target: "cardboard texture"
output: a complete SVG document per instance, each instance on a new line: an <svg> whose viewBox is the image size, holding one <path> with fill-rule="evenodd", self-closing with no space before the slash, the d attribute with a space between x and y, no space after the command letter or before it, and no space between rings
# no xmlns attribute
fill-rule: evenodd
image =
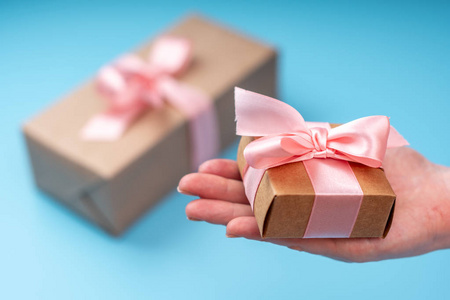
<svg viewBox="0 0 450 300"><path fill-rule="evenodd" d="M105 110L107 102L96 92L92 79L28 122L23 127L37 185L60 201L112 234L117 235L121 233L176 185L180 178L190 171L189 134L186 118L169 104L158 110L149 110L133 124L119 140L112 142L88 142L80 139L79 131L93 115ZM193 63L178 80L200 89L211 97L218 115L221 148L226 147L235 139L233 88L238 86L276 97L276 75L277 55L274 49L217 25L199 16L189 16L165 33L188 38L193 42ZM143 58L152 46L149 42L135 52Z"/></svg>
<svg viewBox="0 0 450 300"><path fill-rule="evenodd" d="M265 173L258 188L254 204L254 213L262 238L302 238L305 233L315 198L314 190L305 168L303 162L296 162L268 169ZM392 220L395 201L396 197L382 169L373 168L357 163L349 163L360 185L364 195L360 210L351 234L350 238L377 237L385 237L389 230ZM244 148L255 138L243 136L240 142L238 152L238 163L241 174L246 163L243 154ZM335 178L329 180L339 180ZM334 127L339 125L331 125Z"/></svg>

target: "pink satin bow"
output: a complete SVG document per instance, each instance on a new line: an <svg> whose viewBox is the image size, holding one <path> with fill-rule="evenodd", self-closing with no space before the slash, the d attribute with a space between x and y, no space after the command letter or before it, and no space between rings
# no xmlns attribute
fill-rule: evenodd
<svg viewBox="0 0 450 300"><path fill-rule="evenodd" d="M138 116L149 108L158 109L166 101L183 114L189 120L190 142L190 151L192 170L196 169L200 163L215 156L219 150L219 131L215 109L211 99L201 91L174 78L185 70L192 59L192 45L187 39L170 36L165 36L156 40L146 61L133 54L126 55L109 65L102 68L96 79L97 89L109 103L108 110L91 118L81 131L82 138L86 140L103 141L114 141L121 137L128 127L136 120Z"/></svg>
<svg viewBox="0 0 450 300"><path fill-rule="evenodd" d="M133 54L129 54L121 57L110 65L101 68L96 79L97 89L108 103L108 110L93 117L82 130L82 137L87 140L117 140L136 118L148 108L160 108L166 100L177 108L189 118L193 117L206 109L209 104L208 97L196 89L181 83L174 78L186 69L192 58L192 50L191 43L183 38L164 36L156 41L146 61Z"/></svg>
<svg viewBox="0 0 450 300"><path fill-rule="evenodd" d="M329 130L325 128L308 126L301 115L293 108L287 104L272 98L238 88L235 89L236 106L237 134L245 136L263 136L251 143L244 149L244 157L250 166L257 169L265 169L289 163L307 160L314 158L330 158L361 163L371 167L381 167L386 148L407 145L407 141L393 128L389 124L389 118L384 116L374 116L358 119Z"/></svg>

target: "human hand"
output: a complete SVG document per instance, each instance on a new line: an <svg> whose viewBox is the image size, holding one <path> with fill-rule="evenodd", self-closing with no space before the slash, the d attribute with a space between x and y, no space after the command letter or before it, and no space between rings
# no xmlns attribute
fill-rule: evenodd
<svg viewBox="0 0 450 300"><path fill-rule="evenodd" d="M199 196L200 198L189 203L186 207L186 215L191 220L205 221L210 223L226 225L226 237L243 237L248 239L264 241L288 247L292 249L321 255L346 262L359 262L374 261L419 255L436 250L450 247L450 168L434 164L429 161L417 152L409 148L402 147L387 150L386 156L383 164L386 175L397 196L395 213L390 231L386 238L330 239L261 239L255 218L245 195L243 186L236 162L231 160L217 159L208 161L201 165L198 173L189 174L183 177L179 184L179 191L185 194Z"/></svg>

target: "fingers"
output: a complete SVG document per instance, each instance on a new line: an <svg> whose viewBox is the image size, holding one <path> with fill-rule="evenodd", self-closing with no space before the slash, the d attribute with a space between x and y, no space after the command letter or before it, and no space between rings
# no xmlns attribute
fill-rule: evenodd
<svg viewBox="0 0 450 300"><path fill-rule="evenodd" d="M235 218L245 217L254 215L249 205L240 204L227 202L228 201L200 199L190 202L186 207L186 214L189 219L194 220L200 220L215 224L220 224L225 225Z"/></svg>
<svg viewBox="0 0 450 300"><path fill-rule="evenodd" d="M227 159L215 159L204 162L199 168L199 173L204 173L216 175L230 179L241 180L241 177L236 161Z"/></svg>
<svg viewBox="0 0 450 300"><path fill-rule="evenodd" d="M248 239L257 240L261 240L260 232L257 225L256 218L253 215L249 216L244 216L232 219L227 225L226 232L227 237L243 237Z"/></svg>
<svg viewBox="0 0 450 300"><path fill-rule="evenodd" d="M181 179L178 188L179 192L190 195L195 195L205 199L210 199L223 200L236 203L248 204L248 200L247 200L242 182L237 180L225 178L217 175L198 173L193 173L185 176Z"/></svg>

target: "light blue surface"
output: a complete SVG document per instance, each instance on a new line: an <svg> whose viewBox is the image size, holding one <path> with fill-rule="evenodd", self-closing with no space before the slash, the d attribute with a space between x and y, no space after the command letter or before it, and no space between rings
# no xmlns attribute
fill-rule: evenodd
<svg viewBox="0 0 450 300"><path fill-rule="evenodd" d="M33 183L23 139L19 129L21 123L94 74L99 66L144 41L190 11L198 11L253 36L276 45L280 50L280 97L299 109L307 120L341 122L372 114L390 115L393 124L410 142L412 146L437 163L449 165L450 59L450 8L448 4L428 1L382 2L355 1L308 3L290 1L258 2L237 1L161 2L106 1L102 4L91 1L11 1L11 3L0 2L0 235L0 299L100 299L367 299L449 299L450 251L444 250L419 257L365 264L346 264L268 244L240 239L226 239L224 227L186 221L183 208L191 198L173 192L153 211L145 216L122 239L111 238L67 210L36 189ZM225 157L234 158L236 148L224 152Z"/></svg>

